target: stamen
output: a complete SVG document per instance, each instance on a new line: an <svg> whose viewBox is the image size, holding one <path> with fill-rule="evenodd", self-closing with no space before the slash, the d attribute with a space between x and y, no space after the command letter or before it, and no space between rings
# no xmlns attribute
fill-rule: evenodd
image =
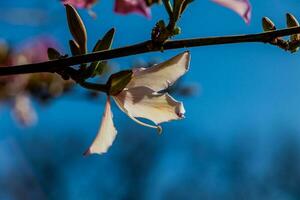
<svg viewBox="0 0 300 200"><path fill-rule="evenodd" d="M125 112L128 116L130 118L137 123L143 126L151 128L157 129L158 133L161 134L162 132L162 127L158 125L155 126L155 125L148 124L141 121L134 117L130 115L126 112Z"/></svg>

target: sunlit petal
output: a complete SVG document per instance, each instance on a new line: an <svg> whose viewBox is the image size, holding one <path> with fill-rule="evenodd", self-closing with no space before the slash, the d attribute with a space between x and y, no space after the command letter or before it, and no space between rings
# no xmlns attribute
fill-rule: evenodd
<svg viewBox="0 0 300 200"><path fill-rule="evenodd" d="M117 132L114 126L113 121L113 116L111 110L110 98L108 95L103 116L100 128L97 135L92 144L89 148L84 154L85 155L89 155L94 153L101 154L107 152L108 149L112 144L117 134Z"/></svg>
<svg viewBox="0 0 300 200"><path fill-rule="evenodd" d="M184 116L185 111L182 103L177 101L170 96L166 93L162 94L155 93L154 91L149 88L145 87L139 87L135 88L128 89L123 91L116 96L114 98L117 103L121 109L129 115L133 117L143 118L150 120L156 124L173 120L182 119ZM157 128L157 126L154 127Z"/></svg>
<svg viewBox="0 0 300 200"><path fill-rule="evenodd" d="M134 73L131 82L127 86L127 88L142 87L147 87L157 92L163 90L167 88L171 85L179 78L186 73L189 67L190 56L190 52L184 52L162 63L153 66L149 68L138 68L133 70Z"/></svg>
<svg viewBox="0 0 300 200"><path fill-rule="evenodd" d="M212 1L230 9L234 11L240 15L244 20L247 23L249 23L251 18L251 6L249 0L212 0Z"/></svg>

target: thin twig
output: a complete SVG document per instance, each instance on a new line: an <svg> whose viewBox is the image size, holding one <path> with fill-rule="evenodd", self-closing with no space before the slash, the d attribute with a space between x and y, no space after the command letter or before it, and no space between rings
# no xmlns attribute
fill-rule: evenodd
<svg viewBox="0 0 300 200"><path fill-rule="evenodd" d="M150 52L175 49L191 47L196 47L213 45L230 44L238 43L255 42L270 43L276 38L300 33L300 27L294 27L290 28L267 32L255 34L228 36L216 37L200 38L179 40L167 41L160 47L154 46L151 40L133 45L114 49L91 53L83 55L76 56L43 62L39 63L22 65L16 66L0 67L0 76L22 74L33 73L48 72L52 72L52 73L61 71L65 68L76 65L102 60L106 60L140 54Z"/></svg>

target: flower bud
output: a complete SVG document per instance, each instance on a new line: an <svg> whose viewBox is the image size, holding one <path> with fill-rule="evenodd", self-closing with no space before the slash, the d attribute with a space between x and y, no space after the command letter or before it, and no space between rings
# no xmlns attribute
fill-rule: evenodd
<svg viewBox="0 0 300 200"><path fill-rule="evenodd" d="M80 48L78 44L73 40L69 40L69 45L71 52L73 56L80 55Z"/></svg>
<svg viewBox="0 0 300 200"><path fill-rule="evenodd" d="M276 30L276 28L273 22L267 17L263 17L262 20L262 22L263 30L267 32L268 31L272 31Z"/></svg>
<svg viewBox="0 0 300 200"><path fill-rule="evenodd" d="M81 54L85 54L87 51L87 35L85 26L81 18L75 8L70 5L66 4L65 7L66 7L66 11L69 28L70 31L75 40L79 46L80 48Z"/></svg>
<svg viewBox="0 0 300 200"><path fill-rule="evenodd" d="M47 52L49 60L53 60L61 58L61 55L56 49L52 48L48 48Z"/></svg>
<svg viewBox="0 0 300 200"><path fill-rule="evenodd" d="M292 14L288 13L286 15L286 20L287 26L288 28L297 27L299 26L299 22L298 21ZM296 41L300 39L300 34L293 34L295 35L291 35L290 40L292 41Z"/></svg>
<svg viewBox="0 0 300 200"><path fill-rule="evenodd" d="M109 90L108 93L113 96L119 94L127 85L131 80L132 78L133 73L132 70L124 70L126 71L121 71L110 76L109 81L108 79L107 85Z"/></svg>

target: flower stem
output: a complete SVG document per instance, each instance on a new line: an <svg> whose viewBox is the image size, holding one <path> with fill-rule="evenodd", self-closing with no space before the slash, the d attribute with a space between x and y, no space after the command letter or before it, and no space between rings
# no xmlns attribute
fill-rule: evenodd
<svg viewBox="0 0 300 200"><path fill-rule="evenodd" d="M199 38L168 41L167 41L159 48L153 44L151 40L129 46L102 51L87 54L54 60L44 62L14 66L0 67L0 76L11 75L34 73L46 72L50 72L52 73L56 72L61 71L65 68L76 65L102 60L106 60L140 54L150 52L155 52L163 50L167 50L183 48L227 44L254 42L270 43L276 38L300 33L300 27L294 27L290 28L254 34L215 37Z"/></svg>
<svg viewBox="0 0 300 200"><path fill-rule="evenodd" d="M85 88L92 90L98 91L106 93L108 93L108 88L106 84L98 84L87 82L82 82L78 84Z"/></svg>

